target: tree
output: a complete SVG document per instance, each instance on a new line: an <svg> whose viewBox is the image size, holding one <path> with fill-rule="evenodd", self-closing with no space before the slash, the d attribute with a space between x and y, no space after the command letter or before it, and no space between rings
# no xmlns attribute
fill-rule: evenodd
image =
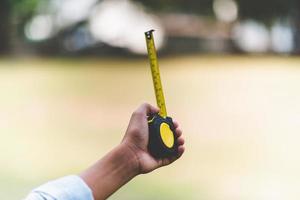
<svg viewBox="0 0 300 200"><path fill-rule="evenodd" d="M39 0L2 0L0 2L0 54L8 54L11 50L12 46L11 46L13 34L15 31L16 33L19 29L18 25L23 24L24 20L28 18L31 14L32 15Z"/></svg>
<svg viewBox="0 0 300 200"><path fill-rule="evenodd" d="M10 31L10 24L11 6L12 8L11 3L9 0L1 0L0 3L0 54L4 54L9 52L10 42L10 35L9 37Z"/></svg>

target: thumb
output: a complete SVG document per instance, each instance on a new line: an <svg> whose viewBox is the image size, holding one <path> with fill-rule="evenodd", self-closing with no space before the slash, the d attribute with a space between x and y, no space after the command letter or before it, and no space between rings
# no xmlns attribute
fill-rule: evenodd
<svg viewBox="0 0 300 200"><path fill-rule="evenodd" d="M139 114L147 115L159 112L159 109L156 107L155 107L148 103L142 103L144 104L140 105L136 111L136 113L141 113Z"/></svg>

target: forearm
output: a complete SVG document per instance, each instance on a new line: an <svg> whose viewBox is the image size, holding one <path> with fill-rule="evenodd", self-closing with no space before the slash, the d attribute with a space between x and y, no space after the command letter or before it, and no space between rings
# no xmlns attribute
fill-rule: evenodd
<svg viewBox="0 0 300 200"><path fill-rule="evenodd" d="M127 146L121 144L115 148L104 157L82 173L80 176L87 184L91 189L93 193L95 200L102 200L107 198L113 193L130 180L137 175L138 171L138 163L136 158L134 154L130 150Z"/></svg>

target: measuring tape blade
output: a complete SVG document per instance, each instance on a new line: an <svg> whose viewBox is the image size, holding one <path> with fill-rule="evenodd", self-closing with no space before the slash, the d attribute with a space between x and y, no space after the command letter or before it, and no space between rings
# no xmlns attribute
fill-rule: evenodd
<svg viewBox="0 0 300 200"><path fill-rule="evenodd" d="M163 118L167 117L167 114L165 102L162 85L161 81L159 68L156 50L154 42L153 34L154 30L149 30L151 31L145 32L145 36L146 40L148 54L151 70L153 82L155 93L157 104L160 110L159 113Z"/></svg>

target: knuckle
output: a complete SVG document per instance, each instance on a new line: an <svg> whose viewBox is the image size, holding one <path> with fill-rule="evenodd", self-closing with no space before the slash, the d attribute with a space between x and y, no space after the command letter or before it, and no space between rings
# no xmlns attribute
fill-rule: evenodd
<svg viewBox="0 0 300 200"><path fill-rule="evenodd" d="M140 130L137 126L133 126L130 128L130 132L133 134L139 134Z"/></svg>
<svg viewBox="0 0 300 200"><path fill-rule="evenodd" d="M149 103L145 102L140 106L144 109L142 110L148 110L152 108L150 107L152 107Z"/></svg>
<svg viewBox="0 0 300 200"><path fill-rule="evenodd" d="M136 111L134 111L131 116L132 117L134 117L136 115Z"/></svg>
<svg viewBox="0 0 300 200"><path fill-rule="evenodd" d="M141 106L145 107L149 107L151 105L149 103L145 102L141 104L143 105Z"/></svg>
<svg viewBox="0 0 300 200"><path fill-rule="evenodd" d="M133 112L133 116L142 116L143 114L144 113L139 110L137 110Z"/></svg>

